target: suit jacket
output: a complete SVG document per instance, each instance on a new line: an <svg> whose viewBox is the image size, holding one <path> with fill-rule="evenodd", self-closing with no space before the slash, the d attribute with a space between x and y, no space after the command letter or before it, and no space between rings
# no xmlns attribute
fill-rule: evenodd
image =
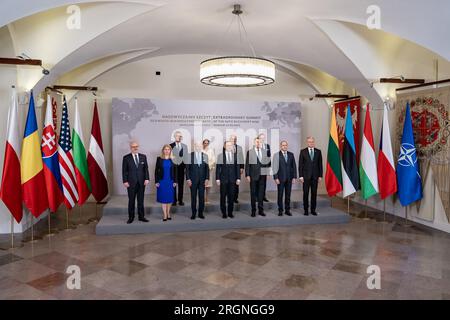
<svg viewBox="0 0 450 320"><path fill-rule="evenodd" d="M122 177L123 183L129 182L130 186L143 185L145 180L149 180L149 173L147 159L144 154L138 154L139 162L138 168L136 166L135 161L132 154L130 153L123 157L122 168Z"/></svg>
<svg viewBox="0 0 450 320"><path fill-rule="evenodd" d="M199 181L204 181L208 179L209 179L209 170L208 157L205 153L201 152L200 153L202 157L202 162L200 166L196 163L195 152L191 152L189 159L189 163L187 164L186 165L186 180L191 180L193 184Z"/></svg>
<svg viewBox="0 0 450 320"><path fill-rule="evenodd" d="M155 183L158 183L163 179L164 175L163 160L162 158L158 156L157 159L155 167ZM175 182L176 181L177 173L177 167L174 163L173 160L172 163L170 175L171 179Z"/></svg>
<svg viewBox="0 0 450 320"><path fill-rule="evenodd" d="M217 157L216 168L216 180L220 180L221 183L226 183L230 182L235 183L240 177L240 167L238 163L238 158L236 153L232 153L233 157L233 164L227 164L226 159L226 153L224 152Z"/></svg>
<svg viewBox="0 0 450 320"><path fill-rule="evenodd" d="M323 176L322 154L320 150L314 147L314 159L311 161L308 148L304 148L306 149L301 150L299 158L299 178L303 177L305 179L316 179Z"/></svg>
<svg viewBox="0 0 450 320"><path fill-rule="evenodd" d="M277 152L279 153L274 154L273 159L273 163L272 167L274 171L274 176L273 174L274 179L278 179L283 182L291 180L297 177L297 168L295 158L292 152L287 151L287 163L284 157L282 151Z"/></svg>
<svg viewBox="0 0 450 320"><path fill-rule="evenodd" d="M264 144L264 149L262 145L262 148L264 150L266 150L268 158L269 157L271 157L271 148L269 144Z"/></svg>
<svg viewBox="0 0 450 320"><path fill-rule="evenodd" d="M176 143L174 142L170 144L170 145L172 149L173 155L174 156L173 161L176 165L187 164L189 159L189 155L187 145L183 143L179 143L181 144L181 149L176 148Z"/></svg>
<svg viewBox="0 0 450 320"><path fill-rule="evenodd" d="M245 166L244 155L242 147L236 144L235 147L235 152L237 156L237 162L239 166L240 169L244 169Z"/></svg>
<svg viewBox="0 0 450 320"><path fill-rule="evenodd" d="M266 152L261 148L261 161L257 156L255 148L251 148L247 153L245 168L245 176L248 177L249 175L252 180L258 180L261 175L268 175L268 171L270 170L271 161Z"/></svg>

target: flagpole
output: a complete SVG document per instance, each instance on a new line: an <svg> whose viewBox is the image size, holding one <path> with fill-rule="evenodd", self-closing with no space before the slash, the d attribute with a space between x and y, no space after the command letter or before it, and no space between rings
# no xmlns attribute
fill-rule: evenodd
<svg viewBox="0 0 450 320"><path fill-rule="evenodd" d="M66 228L62 230L66 231L70 231L72 229L69 226L69 211L72 211L68 209L67 207L65 211L66 213Z"/></svg>
<svg viewBox="0 0 450 320"><path fill-rule="evenodd" d="M365 217L362 219L366 221L371 220L368 218L367 207L367 199L365 199L365 205L364 203L365 207Z"/></svg>
<svg viewBox="0 0 450 320"><path fill-rule="evenodd" d="M384 199L383 202L383 219L382 223L387 224L388 222L386 220L386 199Z"/></svg>
<svg viewBox="0 0 450 320"><path fill-rule="evenodd" d="M79 218L78 225L84 225L84 223L82 221L82 207L81 205L77 206L79 207L79 211L78 209L79 214Z"/></svg>
<svg viewBox="0 0 450 320"><path fill-rule="evenodd" d="M14 249L14 218L12 214L11 217L11 249Z"/></svg>
<svg viewBox="0 0 450 320"><path fill-rule="evenodd" d="M38 241L34 239L34 217L35 216L31 215L31 243L35 243Z"/></svg>
<svg viewBox="0 0 450 320"><path fill-rule="evenodd" d="M48 232L46 236L49 237L51 237L55 235L55 233L51 232L51 216L52 212L50 211L48 215Z"/></svg>

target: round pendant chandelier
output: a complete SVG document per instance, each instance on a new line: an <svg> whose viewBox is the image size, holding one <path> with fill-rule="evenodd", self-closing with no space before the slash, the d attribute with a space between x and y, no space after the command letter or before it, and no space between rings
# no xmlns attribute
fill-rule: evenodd
<svg viewBox="0 0 450 320"><path fill-rule="evenodd" d="M242 13L241 7L238 4L234 6L233 14L237 16L239 31L241 35L241 26L245 35L249 45L253 52L253 56L226 56L209 59L200 63L200 80L203 84L222 87L255 87L268 85L274 83L275 79L275 64L271 61L267 59L257 57L254 49L248 40L246 30L240 17Z"/></svg>

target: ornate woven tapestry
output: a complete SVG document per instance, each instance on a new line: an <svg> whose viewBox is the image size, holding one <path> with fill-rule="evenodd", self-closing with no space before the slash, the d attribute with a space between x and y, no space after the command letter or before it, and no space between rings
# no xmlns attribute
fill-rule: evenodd
<svg viewBox="0 0 450 320"><path fill-rule="evenodd" d="M432 169L435 183L438 189L447 217L450 222L450 119L449 115L450 111L450 87L443 87L443 88L423 90L398 94L396 107L397 133L396 150L398 150L402 132L405 113L406 103L410 102L413 124L414 136L420 162L420 167L423 183Z"/></svg>

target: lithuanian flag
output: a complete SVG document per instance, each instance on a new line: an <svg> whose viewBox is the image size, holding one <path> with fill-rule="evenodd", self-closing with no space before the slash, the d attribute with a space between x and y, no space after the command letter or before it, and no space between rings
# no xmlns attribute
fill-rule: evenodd
<svg viewBox="0 0 450 320"><path fill-rule="evenodd" d="M48 207L45 179L42 159L40 138L38 135L38 129L34 101L33 94L31 91L29 102L29 106L22 146L21 159L21 175L23 200L25 205L35 217L39 217Z"/></svg>
<svg viewBox="0 0 450 320"><path fill-rule="evenodd" d="M341 160L339 146L338 133L336 121L336 115L334 106L332 110L330 129L329 141L328 145L327 158L327 163L325 179L326 188L329 196L333 196L343 190L342 183Z"/></svg>

